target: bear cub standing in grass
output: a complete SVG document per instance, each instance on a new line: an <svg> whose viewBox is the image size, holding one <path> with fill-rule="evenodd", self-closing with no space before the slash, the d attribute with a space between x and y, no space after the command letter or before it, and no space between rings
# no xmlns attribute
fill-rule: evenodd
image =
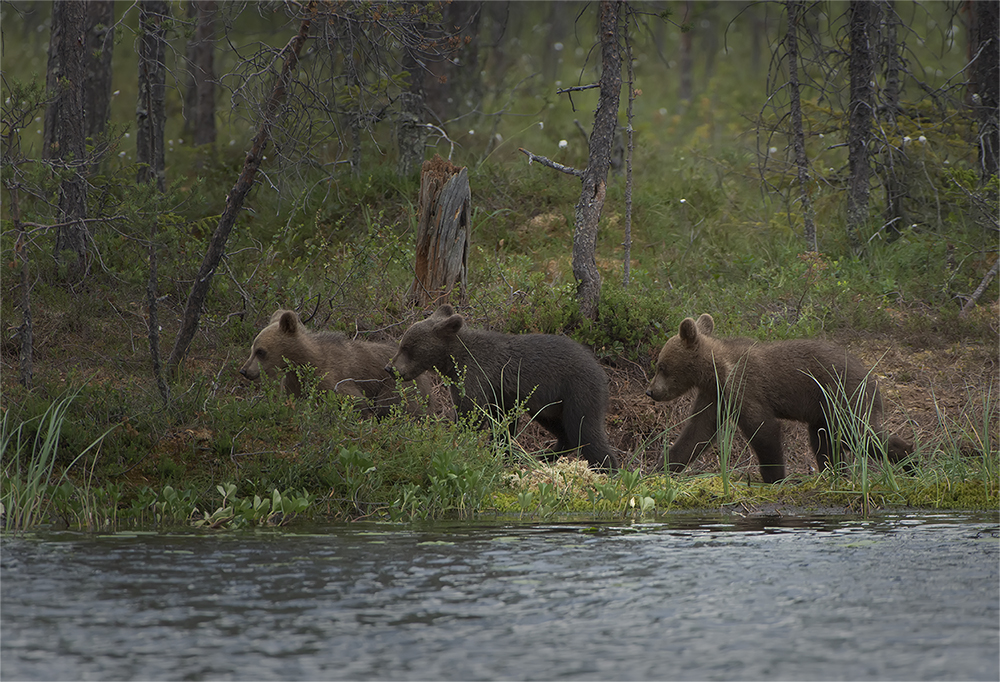
<svg viewBox="0 0 1000 682"><path fill-rule="evenodd" d="M703 313L697 321L689 317L680 324L679 333L667 341L658 355L655 375L646 392L655 401L671 401L693 388L697 389L695 404L686 426L669 450L669 470L678 472L702 453L717 438L717 389L721 383L725 402L757 456L763 480L769 484L785 478L779 418L807 422L810 442L820 471L826 468L834 450L830 432L837 433L836 415L865 415L870 433L887 446L889 460L895 464L907 458L913 451L912 445L893 435L886 440L882 426L882 400L875 379L868 374L859 360L833 344L816 340L789 340L761 344L745 338L713 338L714 322L711 316ZM868 454L878 458L882 447L872 446Z"/></svg>
<svg viewBox="0 0 1000 682"><path fill-rule="evenodd" d="M403 335L398 351L385 369L395 369L404 380L413 379L431 368L452 380L451 393L460 415L482 408L498 418L523 400L532 418L557 438L556 452L580 451L592 467L618 468L618 460L607 441L605 422L609 393L607 376L594 357L586 348L566 337L546 334L513 335L467 328L463 318L448 305L442 305L429 317L412 325ZM464 386L457 385L464 377Z"/></svg>
<svg viewBox="0 0 1000 682"><path fill-rule="evenodd" d="M294 311L278 309L271 317L269 325L262 330L253 341L250 356L240 370L241 375L252 381L257 380L262 372L274 380L283 371L282 386L285 391L296 396L302 395L302 386L294 368L305 366L315 367L319 380L318 389L356 397L363 413L383 417L401 400L394 376L385 370L385 365L397 350L393 344L348 340L343 334L332 332L309 332ZM414 376L420 400L407 399L406 411L416 415L425 414L427 401L432 387L431 377L425 375Z"/></svg>

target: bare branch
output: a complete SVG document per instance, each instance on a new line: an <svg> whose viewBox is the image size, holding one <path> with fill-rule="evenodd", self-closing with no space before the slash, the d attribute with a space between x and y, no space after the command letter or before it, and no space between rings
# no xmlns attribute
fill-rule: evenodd
<svg viewBox="0 0 1000 682"><path fill-rule="evenodd" d="M537 161L543 165L568 174L578 177L583 177L584 171L573 168L553 161L543 156L537 155L523 148L519 148L520 151L529 157L529 166L532 162Z"/></svg>

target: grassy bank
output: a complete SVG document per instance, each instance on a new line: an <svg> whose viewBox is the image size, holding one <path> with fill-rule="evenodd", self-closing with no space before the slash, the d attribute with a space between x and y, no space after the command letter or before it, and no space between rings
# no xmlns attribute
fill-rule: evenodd
<svg viewBox="0 0 1000 682"><path fill-rule="evenodd" d="M600 316L595 322L579 316L570 259L579 180L526 161L518 146L582 168L588 152L574 120L589 128L594 93L577 93L572 104L532 78L541 38L518 48L526 55L504 73L519 89L498 86L484 97L482 113L448 124L456 163L468 168L473 201L468 300L460 308L471 325L512 333L565 333L592 348L611 380L608 434L624 465L619 475L592 475L567 462L552 470L537 461L549 440L537 427L519 421L511 442L500 424L486 432L438 418L365 420L337 395L288 398L272 383L250 384L237 374L254 337L276 308L297 309L310 327L373 341L393 340L428 312L409 305L419 178L396 176L393 128L379 124L364 141L362 170L355 176L343 164L313 165L276 152L233 230L188 356L162 396L151 371L147 298L151 233L157 260L161 356L170 352L191 285L254 132L242 107L219 115L219 144L194 149L184 142L179 88L168 90L167 192L137 188L130 128L135 116L135 66L126 50L116 51L115 73L123 92L113 103L113 123L119 126L98 171L88 178L88 207L94 216L87 276L71 283L52 255L55 230L32 227L20 242L6 188L2 212L0 287L0 399L3 413L2 496L5 529L52 523L91 529L195 523L216 527L289 522L301 517L398 519L505 514L541 518L574 511L625 517L692 508L855 510L894 507L997 509L998 503L998 285L995 279L967 315L960 310L997 258L996 185L979 183L971 110L946 102L932 109L913 88L898 120L899 134L916 141L907 147L908 226L891 242L883 229L884 196L875 185L861 251L853 250L844 225L845 137L828 102L807 90L806 117L820 253L807 253L798 205L788 197L793 175L773 165L763 174L754 124L762 104L766 72L749 70L752 40L738 22L728 33L726 53L711 70L699 64L698 96L679 103L667 68L638 36L637 88L630 281L623 283L625 176L612 171L596 250L603 283ZM916 444L914 475L851 461L840 471L816 475L803 430L786 425L789 481L772 487L759 486L754 457L737 434L725 452L704 456L683 475L663 476L664 449L679 432L691 398L656 405L643 394L655 354L683 318L704 312L716 317L716 333L757 339L824 338L839 342L873 368L886 399L887 427ZM40 123L10 132L24 156L19 219L35 227L57 223L57 176L40 163ZM3 106L41 107L29 86L44 67L44 43L36 30L20 36L5 14L4 48L25 58L4 58ZM24 266L27 271L35 354L30 388L19 384ZM583 51L565 50L558 77L570 84L590 73ZM959 50L938 55L927 86L938 86L965 63ZM431 139L426 155L449 152L449 141ZM288 37L261 29L253 36L280 44Z"/></svg>

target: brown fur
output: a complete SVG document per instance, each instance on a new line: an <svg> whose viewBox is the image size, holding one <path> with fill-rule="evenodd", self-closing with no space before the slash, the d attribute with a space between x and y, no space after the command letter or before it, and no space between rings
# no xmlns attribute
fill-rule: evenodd
<svg viewBox="0 0 1000 682"><path fill-rule="evenodd" d="M398 351L386 369L394 369L406 380L433 368L454 382L451 389L458 411L464 414L485 408L498 418L523 400L532 419L558 438L556 452L580 451L592 466L618 468L618 460L607 441L605 421L609 393L607 376L588 349L566 337L546 334L506 334L467 328L463 318L446 304L428 318L411 326L403 335ZM457 385L464 377L464 386Z"/></svg>
<svg viewBox="0 0 1000 682"><path fill-rule="evenodd" d="M394 376L383 368L396 351L395 344L349 340L342 334L330 332L310 333L294 311L278 309L272 316L269 324L254 339L249 357L240 370L241 375L252 381L257 380L262 372L273 379L282 374L282 386L285 391L296 396L302 395L302 386L294 369L303 366L315 367L319 379L318 389L356 397L363 412L383 416L401 400ZM421 374L414 377L420 400L407 399L406 410L412 414L425 414L432 386L431 376Z"/></svg>
<svg viewBox="0 0 1000 682"><path fill-rule="evenodd" d="M877 384L858 359L831 343L815 340L791 340L760 344L746 338L714 338L714 320L706 313L696 321L689 317L681 323L678 334L668 340L660 351L654 377L645 393L658 402L674 400L693 388L698 390L692 415L669 451L669 470L679 471L696 458L715 440L717 433L717 397L721 383L723 398L736 413L738 425L757 455L763 480L770 483L783 479L785 474L779 418L807 422L811 444L820 471L827 467L833 451L830 428L836 435L836 424L830 423L835 407L846 407L843 401L850 399L853 414L868 414L868 427L886 445L889 459L895 463L906 459L913 451L912 445L895 436L885 437L882 426L883 403ZM880 447L868 454L880 457ZM839 402L837 406L829 404L828 398Z"/></svg>

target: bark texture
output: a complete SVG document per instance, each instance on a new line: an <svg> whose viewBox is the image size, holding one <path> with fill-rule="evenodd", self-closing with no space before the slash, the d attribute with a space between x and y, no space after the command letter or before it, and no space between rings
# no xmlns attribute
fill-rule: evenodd
<svg viewBox="0 0 1000 682"><path fill-rule="evenodd" d="M790 105L793 150L804 220L804 234L807 248L812 251L818 251L817 237L809 192L809 173L805 147L805 140L802 117L798 71L798 61L799 57L797 35L798 25L801 18L802 8L800 0L788 0L786 4L788 15L788 31L786 37L786 53L788 57Z"/></svg>
<svg viewBox="0 0 1000 682"><path fill-rule="evenodd" d="M420 306L437 305L449 302L451 292L458 285L462 304L467 303L467 283L468 257L471 234L471 194L467 171L436 155L433 159L423 163L419 201L415 269L415 278L409 292L411 302Z"/></svg>
<svg viewBox="0 0 1000 682"><path fill-rule="evenodd" d="M191 0L190 12L195 23L194 37L187 45L187 58L190 74L189 89L186 99L186 124L190 129L194 145L214 144L216 139L215 110L215 84L214 61L216 34L215 22L217 13L217 0Z"/></svg>
<svg viewBox="0 0 1000 682"><path fill-rule="evenodd" d="M600 4L599 33L602 50L602 73L600 81L600 96L593 130L590 137L588 166L582 177L582 191L575 212L575 224L572 259L574 275L578 283L577 298L582 315L592 320L597 318L600 298L601 277L596 265L595 255L599 221L606 196L608 171L617 123L621 83L621 57L619 43L619 27L621 4L618 0L602 0Z"/></svg>
<svg viewBox="0 0 1000 682"><path fill-rule="evenodd" d="M979 123L978 152L981 179L984 183L998 172L998 153L1000 153L1000 50L998 44L1000 40L1000 3L995 0L976 0L974 6L977 54L974 71L978 92L978 98L974 98Z"/></svg>
<svg viewBox="0 0 1000 682"><path fill-rule="evenodd" d="M165 106L165 56L166 52L165 23L169 18L169 8L165 0L140 0L139 11L141 36L138 63L138 79L137 128L136 135L138 171L136 181L141 184L153 181L161 192L165 190L164 131L166 121Z"/></svg>
<svg viewBox="0 0 1000 682"><path fill-rule="evenodd" d="M87 244L86 211L86 186L84 178L85 146L85 112L83 85L85 78L87 9L83 0L57 0L53 5L52 25L47 73L47 86L52 100L45 112L43 157L50 160L62 175L59 193L59 220L54 251L56 258L67 266L66 276L69 280L82 278L86 271Z"/></svg>
<svg viewBox="0 0 1000 682"><path fill-rule="evenodd" d="M874 85L874 51L871 38L871 32L879 5L869 0L851 0L849 29L850 37L850 99L848 115L848 135L849 173L847 203L847 226L849 239L855 251L861 248L862 242L860 232L868 218L870 188L869 183L870 174L869 155L873 109Z"/></svg>
<svg viewBox="0 0 1000 682"><path fill-rule="evenodd" d="M114 41L114 0L90 0L87 4L87 36L86 77L84 83L84 107L86 115L85 136L96 141L103 134L110 116L110 107L112 84L112 61Z"/></svg>

